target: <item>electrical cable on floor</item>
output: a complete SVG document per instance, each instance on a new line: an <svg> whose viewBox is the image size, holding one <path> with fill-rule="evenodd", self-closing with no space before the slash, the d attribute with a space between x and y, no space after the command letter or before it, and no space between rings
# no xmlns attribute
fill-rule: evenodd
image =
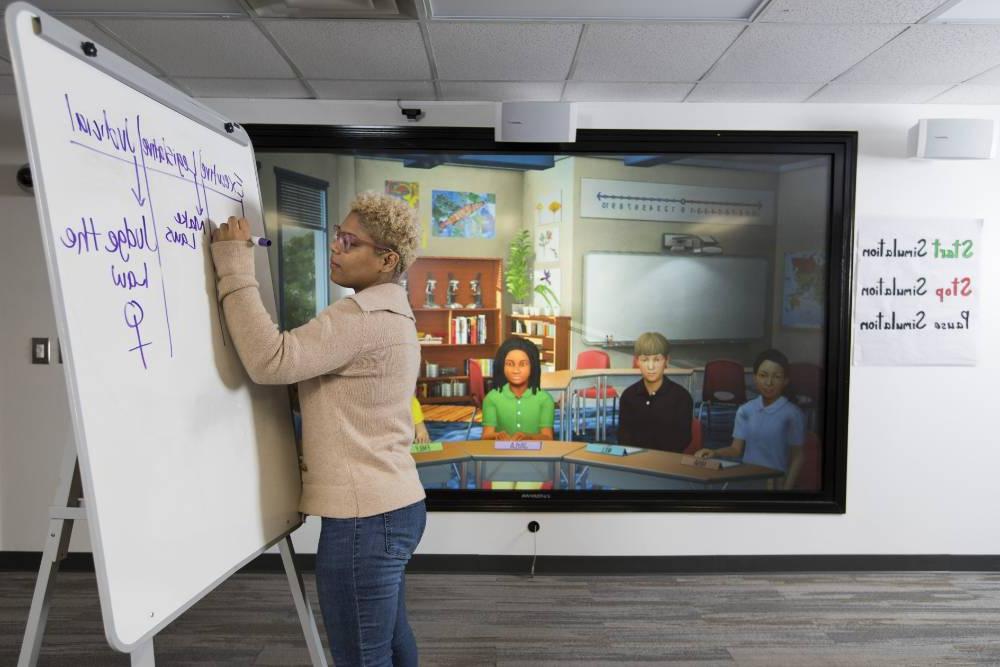
<svg viewBox="0 0 1000 667"><path fill-rule="evenodd" d="M527 530L532 533L533 539L533 554L530 572L530 577L534 578L535 567L537 558L537 534L540 529L540 525L538 521L533 520L528 523Z"/></svg>
<svg viewBox="0 0 1000 667"><path fill-rule="evenodd" d="M537 558L537 531L532 533L534 546L533 549L533 556L531 566L530 574L531 578L534 578L536 560Z"/></svg>

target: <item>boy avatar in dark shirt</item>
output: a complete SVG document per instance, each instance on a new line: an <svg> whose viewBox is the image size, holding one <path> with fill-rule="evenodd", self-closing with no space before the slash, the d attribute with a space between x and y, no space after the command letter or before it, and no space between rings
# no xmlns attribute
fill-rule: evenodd
<svg viewBox="0 0 1000 667"><path fill-rule="evenodd" d="M634 352L637 363L642 373L642 380L628 387L622 394L620 401L620 421L618 433L618 444L665 451L682 452L690 443L692 436L693 401L687 390L666 378L665 373L669 360L669 344L665 337L655 331L642 334L635 343Z"/></svg>

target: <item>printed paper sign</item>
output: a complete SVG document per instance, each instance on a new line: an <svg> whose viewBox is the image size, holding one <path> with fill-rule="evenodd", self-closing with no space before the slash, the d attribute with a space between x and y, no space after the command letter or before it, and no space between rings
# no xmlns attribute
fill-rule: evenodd
<svg viewBox="0 0 1000 667"><path fill-rule="evenodd" d="M854 332L854 362L860 365L976 365L979 322L979 262L982 220L924 220L920 221L867 221L859 228L856 255L857 273Z"/></svg>

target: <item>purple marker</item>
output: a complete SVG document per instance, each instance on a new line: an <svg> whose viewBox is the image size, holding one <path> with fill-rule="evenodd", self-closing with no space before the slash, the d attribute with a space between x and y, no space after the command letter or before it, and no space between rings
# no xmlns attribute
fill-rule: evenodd
<svg viewBox="0 0 1000 667"><path fill-rule="evenodd" d="M257 236L250 236L249 240L251 244L263 247L268 247L272 245L272 241L266 238Z"/></svg>

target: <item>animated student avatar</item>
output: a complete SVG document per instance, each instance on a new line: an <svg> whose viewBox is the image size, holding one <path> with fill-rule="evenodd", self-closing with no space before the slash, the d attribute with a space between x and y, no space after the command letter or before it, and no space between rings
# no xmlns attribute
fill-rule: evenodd
<svg viewBox="0 0 1000 667"><path fill-rule="evenodd" d="M662 334L655 332L647 332L640 335L634 346L634 356L643 376L640 380L623 391L620 401L620 419L618 433L618 444L666 451L681 452L688 446L692 438L693 401L688 391L665 376L670 357L670 344Z"/></svg>
<svg viewBox="0 0 1000 667"><path fill-rule="evenodd" d="M415 433L414 438L415 443L430 443L430 436L424 420L423 411L418 399L414 396L411 402L411 414L414 424L414 429Z"/></svg>
<svg viewBox="0 0 1000 667"><path fill-rule="evenodd" d="M493 387L483 400L483 427L482 440L553 440L554 402L548 393L540 389L541 368L539 351L535 344L523 338L512 337L501 345L495 357Z"/></svg>
<svg viewBox="0 0 1000 667"><path fill-rule="evenodd" d="M783 395L789 381L789 363L784 354L772 348L759 354L754 363L754 383L759 396L740 406L737 412L733 433L732 445L717 450L701 449L695 455L703 458L718 457L742 457L742 462L763 466L785 472L784 478L779 483L778 488L793 489L803 462L803 447L805 440L805 418L803 412Z"/></svg>

